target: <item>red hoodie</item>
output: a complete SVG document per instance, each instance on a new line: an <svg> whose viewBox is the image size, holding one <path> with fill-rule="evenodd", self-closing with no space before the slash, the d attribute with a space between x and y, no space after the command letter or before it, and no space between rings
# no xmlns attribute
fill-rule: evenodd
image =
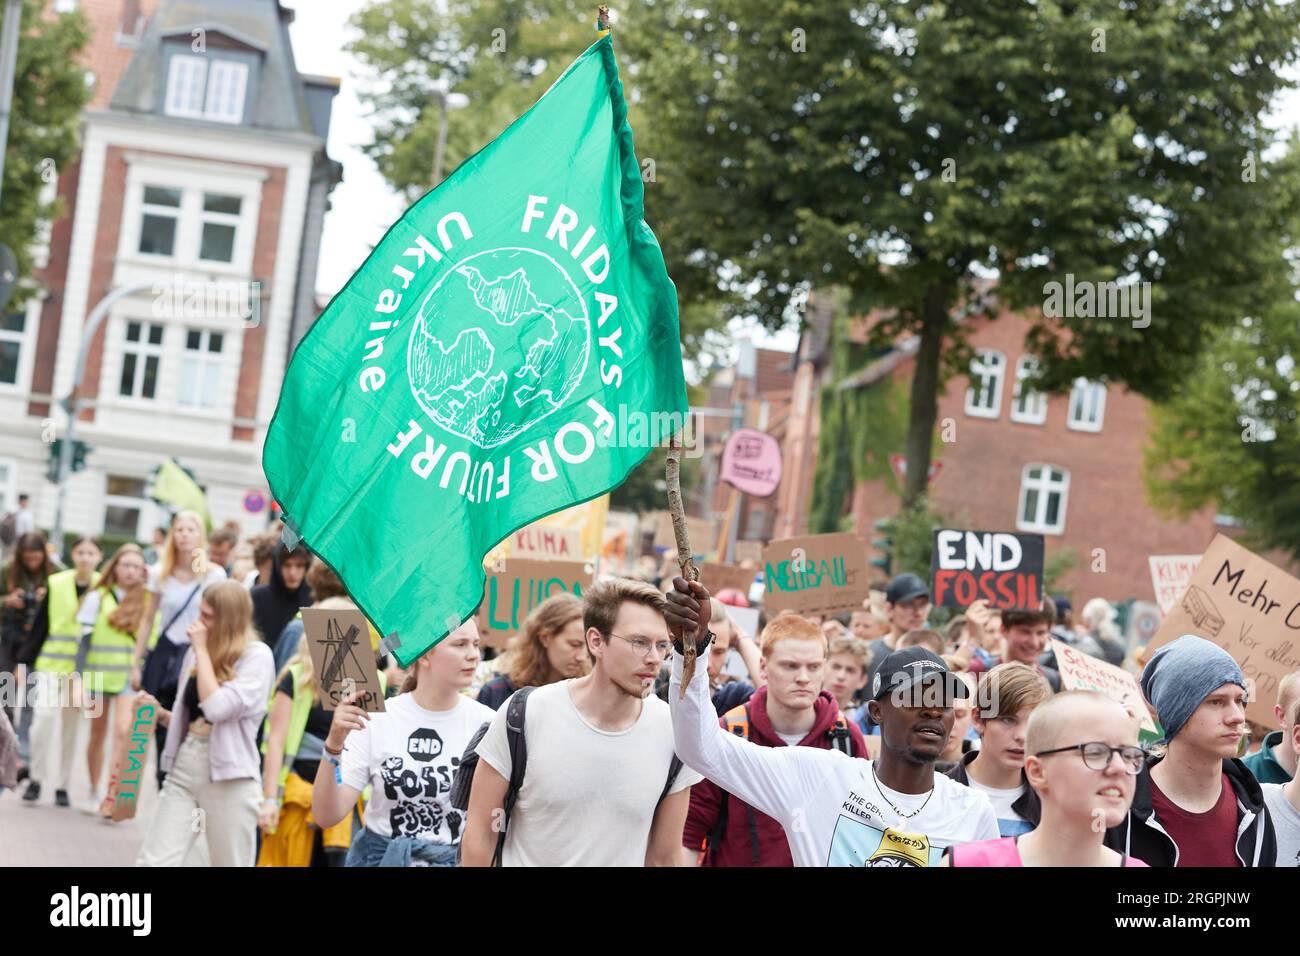
<svg viewBox="0 0 1300 956"><path fill-rule="evenodd" d="M703 866L740 866L791 867L793 862L784 829L776 820L756 810L708 780L704 780L692 787L689 811L683 834L683 846L699 850L719 818L723 800L728 801L726 828L721 844L708 852ZM756 690L745 707L749 718L749 740L764 747L786 747L786 743L773 728L766 710L767 686ZM834 698L824 690L815 701L816 718L812 728L798 745L830 750L832 744L831 731L840 712ZM859 729L852 721L847 721L854 756L866 758L867 754L865 742ZM725 716L719 723L725 728ZM753 855L757 844L757 862Z"/></svg>

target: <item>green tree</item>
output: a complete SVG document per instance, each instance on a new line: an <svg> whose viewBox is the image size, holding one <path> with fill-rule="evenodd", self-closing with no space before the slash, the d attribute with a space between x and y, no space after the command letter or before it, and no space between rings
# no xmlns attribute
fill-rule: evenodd
<svg viewBox="0 0 1300 956"><path fill-rule="evenodd" d="M359 99L373 113L374 140L362 147L388 182L412 202L430 188L442 110L441 85L469 97L470 107L450 112L443 168L446 175L479 150L534 104L572 61L596 39L595 4L587 0L454 0L435 5L424 0L372 0L350 20L359 35L347 47L366 68ZM713 299L697 295L682 304L680 319L685 354L698 356L718 349L708 336L726 321ZM640 114L634 90L636 70L620 40L619 52L632 126L639 133ZM646 166L647 210L653 209L654 176ZM676 274L680 264L668 262L670 274ZM650 214L651 227L660 228Z"/></svg>
<svg viewBox="0 0 1300 956"><path fill-rule="evenodd" d="M1043 306L1051 280L1151 282L1150 326L1079 316L1044 319L1032 329L1029 346L1044 359L1038 388L1061 391L1078 376L1108 379L1154 399L1165 398L1181 383L1212 333L1259 306L1260 245L1276 235L1274 168L1261 158L1277 136L1259 121L1273 94L1289 85L1279 70L1295 61L1300 5L1257 1L1194 3L1072 0L880 3L834 0L645 0L620 42L635 64L642 154L655 159L658 183L650 203L675 278L686 299L733 295L728 308L751 311L774 327L792 315L791 301L807 288L838 284L851 290L854 310L883 309L875 341L888 345L907 333L920 337L909 404L907 501L921 499L930 462L939 390L946 376L969 367L961 309L993 317L1002 306L1022 310ZM981 278L997 276L996 302L980 296Z"/></svg>
<svg viewBox="0 0 1300 956"><path fill-rule="evenodd" d="M84 68L79 65L80 55L89 39L88 23L82 11L46 18L42 12L46 4L40 0L24 0L18 49L0 209L0 239L14 251L19 282L7 308L11 311L22 304L36 289L31 247L39 238L40 224L53 222L63 211L58 198L42 201L42 185L63 169L78 148L78 131L81 115L91 95Z"/></svg>
<svg viewBox="0 0 1300 956"><path fill-rule="evenodd" d="M1210 505L1242 522L1245 543L1257 550L1279 549L1300 561L1300 370L1300 308L1290 283L1285 283L1271 308L1241 320L1218 335L1178 394L1154 410L1151 440L1144 452L1144 477L1152 502L1171 515L1183 517Z"/></svg>

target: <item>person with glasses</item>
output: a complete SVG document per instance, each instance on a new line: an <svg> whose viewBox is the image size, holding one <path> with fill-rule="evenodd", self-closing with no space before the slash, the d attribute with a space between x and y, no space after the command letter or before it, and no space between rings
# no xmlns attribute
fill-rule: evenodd
<svg viewBox="0 0 1300 956"><path fill-rule="evenodd" d="M866 745L858 728L842 713L834 695L823 689L828 655L826 633L806 618L785 612L771 620L762 633L760 667L764 683L744 702L723 714L719 723L724 729L764 747L809 747L822 750L834 748L856 757L867 757ZM785 832L778 821L707 780L692 788L689 811L683 836L684 864L709 866L793 866L793 861ZM863 646L861 663L865 666L866 651ZM853 638L835 639L853 642Z"/></svg>
<svg viewBox="0 0 1300 956"><path fill-rule="evenodd" d="M985 793L963 786L935 771L935 762L946 747L953 723L953 698L970 694L968 687L951 673L941 657L918 645L888 653L872 679L868 706L873 721L881 727L881 755L876 761L812 747L763 747L727 731L717 723L708 695L707 675L700 659L682 695L684 659L679 646L674 656L669 700L679 758L722 789L773 818L784 827L794 866L935 866L946 848L955 844L995 838L1000 834L992 805ZM706 655L711 640L709 595L704 585L677 577L669 594L668 622L677 641L694 640L697 657Z"/></svg>
<svg viewBox="0 0 1300 956"><path fill-rule="evenodd" d="M1246 730L1246 680L1238 663L1220 646L1194 635L1185 635L1157 649L1140 676L1142 689L1166 735L1167 751L1164 757L1150 760L1137 777L1132 807L1124 819L1106 831L1106 846L1155 866L1202 867L1274 867L1277 840L1259 782L1237 756L1240 741Z"/></svg>
<svg viewBox="0 0 1300 956"><path fill-rule="evenodd" d="M1019 835L957 846L945 857L944 865L960 867L1144 867L1148 864L1104 846L1105 827L1096 825L1100 819L1109 827L1123 822L1133 798L1136 778L1143 768L1146 753L1138 746L1138 724L1120 704L1097 692L1069 690L1045 701L1031 712L1024 735L1026 754L1023 773L1037 796L1039 819L1036 829ZM1002 667L1021 667L1012 663L992 670L990 678Z"/></svg>
<svg viewBox="0 0 1300 956"><path fill-rule="evenodd" d="M599 583L583 595L584 638L594 663L590 673L518 692L500 706L476 750L478 758L469 798L468 819L461 849L464 866L491 866L503 820L506 828L500 859L503 866L679 866L683 827L689 804L688 788L702 777L675 762L669 708L650 692L661 664L671 651L663 594L647 583L613 578ZM507 797L513 766L507 724L513 697L527 693L522 732L526 750L526 772L511 804ZM699 672L707 680L703 660Z"/></svg>

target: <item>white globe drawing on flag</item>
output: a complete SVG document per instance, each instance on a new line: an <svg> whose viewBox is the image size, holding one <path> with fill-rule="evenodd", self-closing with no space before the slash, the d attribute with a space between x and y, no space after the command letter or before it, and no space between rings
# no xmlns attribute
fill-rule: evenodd
<svg viewBox="0 0 1300 956"><path fill-rule="evenodd" d="M564 405L585 374L590 354L590 320L577 286L552 257L528 248L499 248L475 254L459 262L442 277L421 303L415 328L408 341L407 362L411 390L418 403L437 424L485 449L499 446Z"/></svg>

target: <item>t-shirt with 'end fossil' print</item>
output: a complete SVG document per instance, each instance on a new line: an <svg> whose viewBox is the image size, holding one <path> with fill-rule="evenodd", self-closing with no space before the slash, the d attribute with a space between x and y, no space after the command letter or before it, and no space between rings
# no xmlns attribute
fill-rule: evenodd
<svg viewBox="0 0 1300 956"><path fill-rule="evenodd" d="M386 712L372 714L365 727L349 734L341 761L342 784L361 790L370 785L373 791L366 812L366 827L384 838L411 837L442 845L458 845L464 830L465 815L450 805L451 780L470 739L482 724L494 716L493 710L466 697L459 698L455 707L445 711L428 711L416 704L412 694L406 693L386 701Z"/></svg>

